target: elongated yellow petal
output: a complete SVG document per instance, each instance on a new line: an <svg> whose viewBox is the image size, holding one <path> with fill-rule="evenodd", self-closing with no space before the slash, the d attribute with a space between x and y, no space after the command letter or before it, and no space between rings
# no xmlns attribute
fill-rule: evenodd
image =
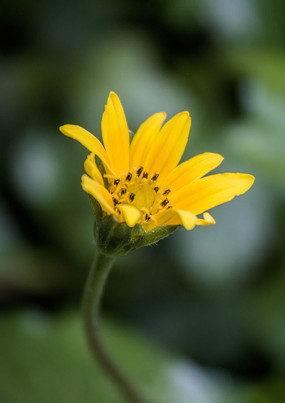
<svg viewBox="0 0 285 403"><path fill-rule="evenodd" d="M155 226L167 225L182 225L188 230L190 230L194 228L197 222L197 218L192 212L180 210L170 209L169 209L162 212L157 216L157 220L155 224Z"/></svg>
<svg viewBox="0 0 285 403"><path fill-rule="evenodd" d="M197 225L207 226L208 225L212 225L216 223L213 217L207 212L203 214L203 219L197 219Z"/></svg>
<svg viewBox="0 0 285 403"><path fill-rule="evenodd" d="M95 159L95 155L90 153L84 163L84 167L87 174L92 178L102 185L104 185L104 182L101 174L96 164Z"/></svg>
<svg viewBox="0 0 285 403"><path fill-rule="evenodd" d="M153 144L148 156L146 164L148 169L152 174L157 172L161 176L167 175L172 169L174 169L179 162L185 149L187 142L191 123L191 119L188 112L183 112L176 115L165 124Z"/></svg>
<svg viewBox="0 0 285 403"><path fill-rule="evenodd" d="M84 191L91 195L99 202L101 206L104 211L110 214L115 214L113 206L113 201L111 195L104 186L92 179L88 176L83 174L82 179L82 187Z"/></svg>
<svg viewBox="0 0 285 403"><path fill-rule="evenodd" d="M206 174L218 166L223 161L223 157L221 155L213 153L203 153L192 158L177 166L167 177L160 185L162 187L171 189L172 194L177 190L190 183L195 180L199 179Z"/></svg>
<svg viewBox="0 0 285 403"><path fill-rule="evenodd" d="M74 139L78 141L85 147L90 151L99 157L106 168L111 172L112 172L110 167L109 162L106 151L100 141L92 134L83 128L77 125L66 124L59 128L61 132L65 135Z"/></svg>
<svg viewBox="0 0 285 403"><path fill-rule="evenodd" d="M117 176L122 173L127 173L129 170L129 137L128 128L123 108L118 97L114 92L110 92L101 123L103 140L110 163L112 169Z"/></svg>
<svg viewBox="0 0 285 403"><path fill-rule="evenodd" d="M153 115L149 118L140 126L131 143L130 156L130 168L138 168L142 165L146 169L145 164L146 158L149 152L151 147L157 136L162 124L166 118L166 113L162 112Z"/></svg>
<svg viewBox="0 0 285 403"><path fill-rule="evenodd" d="M173 207L177 209L184 209L197 215L216 206L231 200L236 196L243 194L251 187L254 181L254 177L248 174L234 173L225 173L210 176L197 180L175 192L173 196L169 195L170 202Z"/></svg>
<svg viewBox="0 0 285 403"><path fill-rule="evenodd" d="M133 206L121 204L119 205L119 209L123 215L126 222L129 227L134 227L141 217L141 212L134 206Z"/></svg>

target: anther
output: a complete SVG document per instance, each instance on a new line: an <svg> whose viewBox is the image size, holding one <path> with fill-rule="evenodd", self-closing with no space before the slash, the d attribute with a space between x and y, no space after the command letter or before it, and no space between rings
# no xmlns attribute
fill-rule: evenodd
<svg viewBox="0 0 285 403"><path fill-rule="evenodd" d="M114 181L114 185L116 185L116 186L120 183L120 179L115 179Z"/></svg>
<svg viewBox="0 0 285 403"><path fill-rule="evenodd" d="M133 193L132 192L129 196L130 200L133 201L135 197L135 194Z"/></svg>
<svg viewBox="0 0 285 403"><path fill-rule="evenodd" d="M156 175L155 173L151 179L152 181L156 181L159 176L160 175L156 173Z"/></svg>
<svg viewBox="0 0 285 403"><path fill-rule="evenodd" d="M113 199L114 206L115 206L119 203L117 199L115 197L111 198Z"/></svg>
<svg viewBox="0 0 285 403"><path fill-rule="evenodd" d="M169 189L168 189L164 191L163 194L164 195L168 195L169 194L171 190Z"/></svg>
<svg viewBox="0 0 285 403"><path fill-rule="evenodd" d="M132 175L129 171L126 177L126 180L129 181L132 179Z"/></svg>
<svg viewBox="0 0 285 403"><path fill-rule="evenodd" d="M147 213L145 216L146 221L149 221L151 218Z"/></svg>
<svg viewBox="0 0 285 403"><path fill-rule="evenodd" d="M159 187L157 185L155 188L154 186L154 191L157 192L159 191Z"/></svg>
<svg viewBox="0 0 285 403"><path fill-rule="evenodd" d="M166 197L165 201L164 199L162 203L161 201L161 206L164 207L169 203L169 201Z"/></svg>
<svg viewBox="0 0 285 403"><path fill-rule="evenodd" d="M167 209L171 209L172 207L173 206L168 206Z"/></svg>
<svg viewBox="0 0 285 403"><path fill-rule="evenodd" d="M136 173L138 177L140 176L143 170L143 168L141 165L140 167L137 171Z"/></svg>
<svg viewBox="0 0 285 403"><path fill-rule="evenodd" d="M127 190L126 188L122 188L121 191L121 195L122 195L126 194Z"/></svg>
<svg viewBox="0 0 285 403"><path fill-rule="evenodd" d="M143 172L143 178L147 179L148 177L148 173L147 172Z"/></svg>

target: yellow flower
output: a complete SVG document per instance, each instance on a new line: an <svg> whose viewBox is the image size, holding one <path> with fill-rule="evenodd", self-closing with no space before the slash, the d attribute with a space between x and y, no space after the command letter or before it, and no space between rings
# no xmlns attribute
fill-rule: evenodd
<svg viewBox="0 0 285 403"><path fill-rule="evenodd" d="M84 165L86 173L82 177L82 186L84 190L98 201L105 215L112 215L120 223L125 223L130 227L134 227L138 222L146 232L157 227L167 225L173 226L182 225L188 230L192 229L197 225L208 225L216 223L207 210L231 200L236 196L245 193L252 185L255 179L252 175L237 173L227 173L204 176L223 162L223 156L213 153L205 153L194 157L178 165L187 143L191 124L191 119L188 112L182 112L176 115L163 125L167 115L163 112L157 113L144 121L130 143L128 127L121 103L117 95L111 91L106 105L101 124L104 147L98 139L80 126L72 125L65 125L60 127L61 132L67 136L77 140L88 149L91 153L87 158ZM101 160L105 172L102 176L95 159L96 155ZM199 217L203 213L203 218Z"/></svg>

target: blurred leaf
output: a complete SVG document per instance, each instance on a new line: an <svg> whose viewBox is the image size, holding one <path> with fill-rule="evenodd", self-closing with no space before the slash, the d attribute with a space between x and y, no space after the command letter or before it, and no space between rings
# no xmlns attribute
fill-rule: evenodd
<svg viewBox="0 0 285 403"><path fill-rule="evenodd" d="M285 78L284 74L285 64L285 58L283 48L281 51L269 50L265 48L257 49L259 48L245 48L237 49L235 48L227 54L227 58L230 63L230 68L234 71L241 73L262 82L267 85L267 87L280 93L285 94Z"/></svg>
<svg viewBox="0 0 285 403"><path fill-rule="evenodd" d="M279 370L285 371L285 324L284 320L285 300L285 262L283 262L279 268L272 265L270 271L275 271L271 278L267 278L266 281L249 294L244 300L245 307L244 314L246 321L247 330L252 338L254 343L257 345L270 356L272 361L274 361L275 367Z"/></svg>
<svg viewBox="0 0 285 403"><path fill-rule="evenodd" d="M81 282L81 274L72 269L66 262L50 251L36 250L27 248L15 248L12 253L2 253L0 260L0 285L2 293L0 299L7 294L14 293L18 294L43 295L62 295L74 290Z"/></svg>
<svg viewBox="0 0 285 403"><path fill-rule="evenodd" d="M39 312L31 311L9 316L2 316L0 324L0 354L1 358L0 373L0 401L7 403L47 403L54 402L67 403L90 402L123 403L124 400L89 355L79 321L73 314L63 316L53 319ZM152 402L174 403L207 403L238 402L239 391L233 385L231 380L220 374L211 373L204 371L194 364L166 355L159 349L118 326L108 322L105 327L104 332L105 338L111 352L123 369Z"/></svg>
<svg viewBox="0 0 285 403"><path fill-rule="evenodd" d="M284 376L276 379L272 379L263 383L258 384L250 385L248 389L248 398L246 399L246 403L283 403L285 394L285 381Z"/></svg>
<svg viewBox="0 0 285 403"><path fill-rule="evenodd" d="M274 90L270 89L262 82L254 80L249 80L244 86L242 94L242 99L250 115L239 122L229 126L227 130L228 135L227 142L228 149L233 149L237 157L249 163L256 171L256 177L265 178L273 185L283 192L285 191L285 181L284 177L285 165L284 157L285 141L284 131L285 121L284 108L285 110L285 91L283 95Z"/></svg>

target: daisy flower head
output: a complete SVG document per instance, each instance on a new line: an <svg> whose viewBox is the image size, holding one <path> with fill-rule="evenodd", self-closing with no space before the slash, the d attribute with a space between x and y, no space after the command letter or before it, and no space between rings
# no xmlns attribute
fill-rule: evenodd
<svg viewBox="0 0 285 403"><path fill-rule="evenodd" d="M252 186L254 179L253 175L238 173L226 173L205 176L222 162L223 158L220 154L206 152L179 164L187 143L191 124L191 119L188 112L180 112L165 123L166 114L162 112L154 114L141 125L131 141L124 111L119 98L114 92L110 92L102 119L101 127L103 140L103 144L91 133L79 126L68 124L60 127L61 132L67 136L76 139L91 152L87 158L84 165L86 173L82 177L82 188L99 203L102 217L112 216L113 221L118 224L124 224L130 229L136 227L146 237L148 233L163 232L163 227L167 228L172 232L170 227L184 226L187 230L191 230L197 225L210 225L215 223L215 219L207 212L214 207L231 200L236 196L243 194ZM101 160L100 167L97 160Z"/></svg>

